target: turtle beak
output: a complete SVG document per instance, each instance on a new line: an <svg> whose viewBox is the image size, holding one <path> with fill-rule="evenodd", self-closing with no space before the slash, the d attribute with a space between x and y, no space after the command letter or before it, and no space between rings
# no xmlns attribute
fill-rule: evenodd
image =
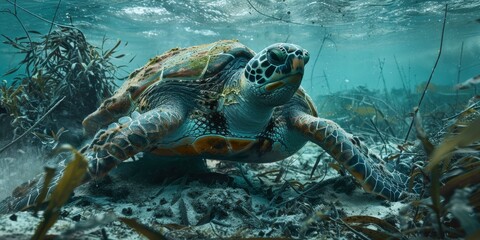
<svg viewBox="0 0 480 240"><path fill-rule="evenodd" d="M303 76L303 69L301 73L297 73L293 75L290 78L289 76L289 80L288 82L292 84L300 84L302 80Z"/></svg>
<svg viewBox="0 0 480 240"><path fill-rule="evenodd" d="M296 58L292 59L291 63L291 67L292 71L289 78L288 77L288 82L292 84L299 84L301 81L303 76L304 70L304 66L305 62L303 58L301 57Z"/></svg>
<svg viewBox="0 0 480 240"><path fill-rule="evenodd" d="M295 58L292 60L291 67L293 72L298 73L302 73L303 75L305 60L301 58Z"/></svg>

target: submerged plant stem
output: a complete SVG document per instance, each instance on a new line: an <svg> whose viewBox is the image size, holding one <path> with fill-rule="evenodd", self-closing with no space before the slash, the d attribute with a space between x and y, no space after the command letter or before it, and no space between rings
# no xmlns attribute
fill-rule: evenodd
<svg viewBox="0 0 480 240"><path fill-rule="evenodd" d="M0 153L1 153L9 147L25 136L30 132L48 115L67 97L64 96L54 105L39 119L27 130L21 135L6 145L0 149Z"/></svg>
<svg viewBox="0 0 480 240"><path fill-rule="evenodd" d="M50 28L47 35L46 34L46 38L45 42L47 46L49 39L49 38L53 28L57 14L59 8L61 3L61 0L59 0L56 8L54 14L53 18L50 24ZM47 48L45 48L45 58L47 58L47 54L48 54Z"/></svg>
<svg viewBox="0 0 480 240"><path fill-rule="evenodd" d="M448 3L447 5L446 3L445 8L443 23L440 44L438 54L436 60L429 77L421 96L421 97L414 111L413 116L415 116L418 111L419 110L425 96L427 90L432 79L434 73L439 61L442 52L444 37L445 28L447 16L448 8ZM404 141L405 142L407 142L409 136L414 123L414 117L412 117L412 119Z"/></svg>
<svg viewBox="0 0 480 240"><path fill-rule="evenodd" d="M317 54L311 71L310 82L310 91L313 91L313 75L315 68L316 65L319 57L321 53L325 42L328 38L328 34L326 33L325 33L321 44Z"/></svg>
<svg viewBox="0 0 480 240"><path fill-rule="evenodd" d="M250 0L247 0L247 2L254 10L256 12L259 14L268 18L280 21L287 23L291 23L292 24L308 26L314 25L316 24L307 24L284 19L280 18L271 15L265 14L267 13L262 12L255 7L251 2Z"/></svg>
<svg viewBox="0 0 480 240"><path fill-rule="evenodd" d="M56 23L44 18L39 15L34 13L23 7L15 3L17 1L13 2L10 0L5 0L9 3L15 6L15 10L16 12L17 8L25 12L30 15L43 21L54 25L60 27L71 28L76 29L80 31L78 28L73 26Z"/></svg>
<svg viewBox="0 0 480 240"><path fill-rule="evenodd" d="M458 85L460 82L460 78L462 65L463 51L464 47L464 43L462 40L460 56L459 61L459 63L457 67L457 79L456 84ZM458 104L458 100L459 94L458 96L459 90L460 89L456 89L456 102L454 103Z"/></svg>

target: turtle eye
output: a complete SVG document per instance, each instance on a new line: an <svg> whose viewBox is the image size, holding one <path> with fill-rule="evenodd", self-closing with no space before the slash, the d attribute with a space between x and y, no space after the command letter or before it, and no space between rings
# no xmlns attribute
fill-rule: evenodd
<svg viewBox="0 0 480 240"><path fill-rule="evenodd" d="M284 63L285 61L285 55L280 49L274 48L273 49L269 49L267 52L267 57L269 62L275 65L280 65Z"/></svg>

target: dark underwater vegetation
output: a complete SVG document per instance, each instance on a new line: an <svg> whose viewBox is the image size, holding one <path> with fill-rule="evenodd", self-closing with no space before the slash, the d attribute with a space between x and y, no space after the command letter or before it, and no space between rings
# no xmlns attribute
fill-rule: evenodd
<svg viewBox="0 0 480 240"><path fill-rule="evenodd" d="M478 21L480 4L473 1L428 1L413 3L390 1L314 1L298 5L298 1L145 1L133 3L126 1L7 1L0 3L1 20L7 24L0 31L2 37L3 73L0 91L0 200L23 195L35 184L48 186L55 172L66 166L56 190L49 194L44 186L34 204L25 210L0 214L0 239L346 239L480 239L480 97L477 91L480 81L480 25ZM134 70L168 49L212 42L221 39L237 39L257 51L274 42L291 42L308 48L311 56L301 85L312 98L321 117L334 121L363 142L370 152L380 157L379 168L400 171L411 177L410 187L421 181L421 191L395 203L365 192L341 164L335 161L322 149L310 143L288 159L268 164L250 164L206 159L193 163L187 159L160 162L147 152L123 163L102 179L80 186L88 164L82 150L91 137L84 134L81 121L118 89ZM46 178L41 179L35 177L44 170Z"/></svg>

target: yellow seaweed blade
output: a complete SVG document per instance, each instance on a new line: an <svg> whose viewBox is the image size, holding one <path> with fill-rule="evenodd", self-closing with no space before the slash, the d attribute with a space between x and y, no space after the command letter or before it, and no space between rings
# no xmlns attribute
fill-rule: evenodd
<svg viewBox="0 0 480 240"><path fill-rule="evenodd" d="M431 159L426 167L426 171L429 172L436 166L440 163L443 158L449 153L453 151L457 147L462 147L474 142L480 139L480 118L473 121L456 136L450 137L444 140L440 146L439 146L433 151Z"/></svg>
<svg viewBox="0 0 480 240"><path fill-rule="evenodd" d="M419 139L420 140L427 155L427 157L431 155L434 149L434 146L430 141L422 125L422 119L417 106L414 110L414 124L416 131L418 140Z"/></svg>
<svg viewBox="0 0 480 240"><path fill-rule="evenodd" d="M366 216L359 215L355 216L350 216L343 218L343 222L350 224L374 224L391 233L399 233L399 231L397 228L386 221L382 219L370 216Z"/></svg>
<svg viewBox="0 0 480 240"><path fill-rule="evenodd" d="M376 110L374 107L370 106L356 106L358 107L354 107L353 110L355 112L359 115L362 116L371 116L375 115L377 111Z"/></svg>
<svg viewBox="0 0 480 240"><path fill-rule="evenodd" d="M50 184L55 174L55 168L53 168L45 167L45 172L44 183L41 191L35 202L35 214L37 213L41 205L44 201L47 196L48 192L48 187Z"/></svg>
<svg viewBox="0 0 480 240"><path fill-rule="evenodd" d="M166 239L162 234L144 225L137 222L136 220L127 218L120 218L118 219L127 225L132 228L136 231L149 239L157 240L161 240Z"/></svg>
<svg viewBox="0 0 480 240"><path fill-rule="evenodd" d="M64 172L49 201L47 208L44 213L44 217L43 221L39 224L32 239L43 239L48 231L54 224L57 220L60 214L60 209L65 203L68 199L75 188L80 185L84 177L87 172L88 162L83 155L76 150L69 146L63 146L64 149L67 149L74 153L74 158L66 167Z"/></svg>
<svg viewBox="0 0 480 240"><path fill-rule="evenodd" d="M480 181L480 167L467 172L460 175L454 177L446 182L444 186L441 187L440 192L443 196L447 196L449 197L453 194L456 189L464 188L470 185L478 184Z"/></svg>
<svg viewBox="0 0 480 240"><path fill-rule="evenodd" d="M351 226L351 228L369 237L367 239L379 240L390 239L399 239L392 236L391 235L381 231L371 229L366 227L360 226Z"/></svg>

